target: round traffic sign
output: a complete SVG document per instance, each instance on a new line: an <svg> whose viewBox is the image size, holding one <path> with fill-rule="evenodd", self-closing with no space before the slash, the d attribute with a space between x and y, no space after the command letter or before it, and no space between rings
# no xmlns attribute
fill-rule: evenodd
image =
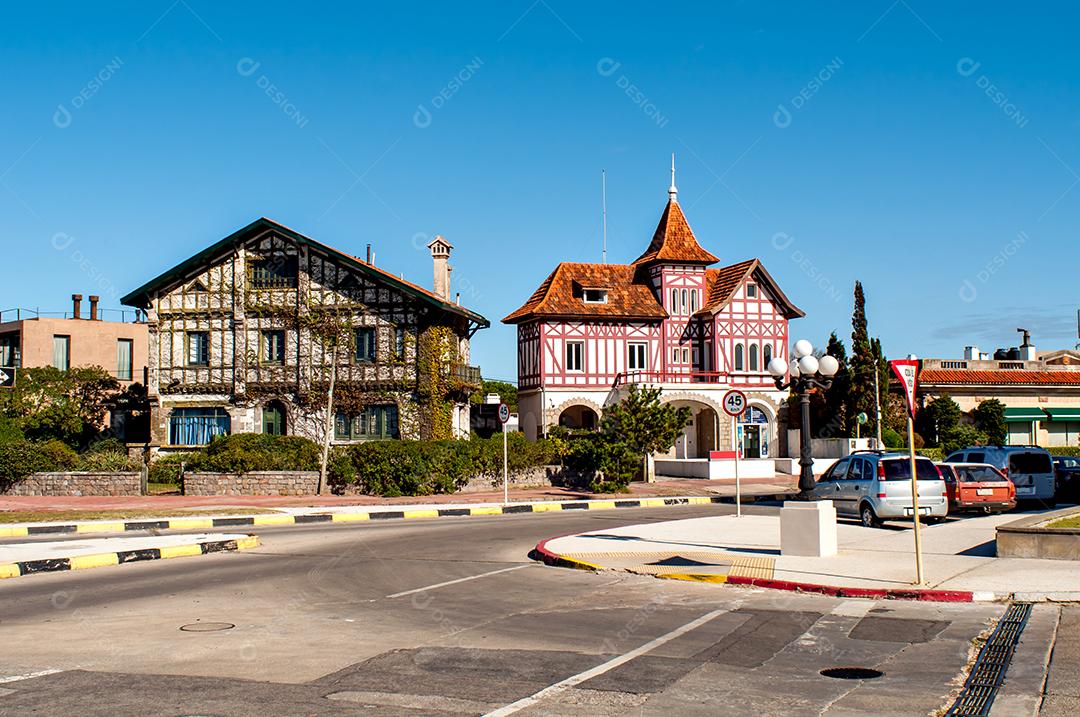
<svg viewBox="0 0 1080 717"><path fill-rule="evenodd" d="M723 411L732 417L740 415L745 412L747 405L747 401L746 397L741 391L735 390L729 390L724 396L722 402Z"/></svg>
<svg viewBox="0 0 1080 717"><path fill-rule="evenodd" d="M507 404L501 403L498 410L498 416L499 420L502 424L506 424L510 417L510 410Z"/></svg>
<svg viewBox="0 0 1080 717"><path fill-rule="evenodd" d="M861 412L857 414L857 421L860 425L864 425L868 423L868 416L865 412Z"/></svg>

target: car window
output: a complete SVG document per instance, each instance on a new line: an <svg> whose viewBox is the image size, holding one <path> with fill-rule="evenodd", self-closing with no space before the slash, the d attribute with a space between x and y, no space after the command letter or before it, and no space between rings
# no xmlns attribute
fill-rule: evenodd
<svg viewBox="0 0 1080 717"><path fill-rule="evenodd" d="M860 459L852 459L850 465L847 476L847 480L861 480L865 477L864 474L863 465L864 461Z"/></svg>
<svg viewBox="0 0 1080 717"><path fill-rule="evenodd" d="M964 456L963 452L958 452L952 454L945 459L945 462L952 463L960 463L964 462Z"/></svg>
<svg viewBox="0 0 1080 717"><path fill-rule="evenodd" d="M968 460L965 462L976 463L981 463L985 462L985 452L972 452L968 454Z"/></svg>
<svg viewBox="0 0 1080 717"><path fill-rule="evenodd" d="M951 483L955 481L953 471L956 470L953 466L947 465L939 465L938 467L941 473L943 478L947 483Z"/></svg>
<svg viewBox="0 0 1080 717"><path fill-rule="evenodd" d="M889 481L900 480L910 480L911 476L909 459L905 458L882 460L885 473L885 480ZM940 480L941 478L937 468L931 460L924 458L916 459L916 471L918 480Z"/></svg>
<svg viewBox="0 0 1080 717"><path fill-rule="evenodd" d="M1051 461L1048 454L1037 452L1016 452L1009 455L1009 465L1010 473L1030 474L1047 473L1053 472Z"/></svg>
<svg viewBox="0 0 1080 717"><path fill-rule="evenodd" d="M958 479L962 482L994 482L1003 480L1003 476L989 466L966 466L957 468Z"/></svg>
<svg viewBox="0 0 1080 717"><path fill-rule="evenodd" d="M833 465L821 478L821 482L839 480L843 479L845 473L850 459L844 458L833 464Z"/></svg>

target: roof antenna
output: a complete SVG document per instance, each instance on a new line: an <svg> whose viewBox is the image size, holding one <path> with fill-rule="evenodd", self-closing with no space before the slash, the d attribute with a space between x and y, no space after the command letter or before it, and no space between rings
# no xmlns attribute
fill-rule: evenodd
<svg viewBox="0 0 1080 717"><path fill-rule="evenodd" d="M668 189L669 201L677 201L677 188L675 182L675 154L672 152L671 169L671 184Z"/></svg>
<svg viewBox="0 0 1080 717"><path fill-rule="evenodd" d="M606 170L602 170L602 242L602 263L606 265L606 241L607 235L606 212Z"/></svg>

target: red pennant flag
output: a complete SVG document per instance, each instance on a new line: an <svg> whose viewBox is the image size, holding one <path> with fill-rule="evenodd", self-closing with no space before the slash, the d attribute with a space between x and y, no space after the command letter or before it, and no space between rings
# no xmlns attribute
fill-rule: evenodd
<svg viewBox="0 0 1080 717"><path fill-rule="evenodd" d="M904 390L905 397L910 415L914 418L916 411L916 394L918 382L919 368L919 360L894 360L889 362L892 369L900 381Z"/></svg>

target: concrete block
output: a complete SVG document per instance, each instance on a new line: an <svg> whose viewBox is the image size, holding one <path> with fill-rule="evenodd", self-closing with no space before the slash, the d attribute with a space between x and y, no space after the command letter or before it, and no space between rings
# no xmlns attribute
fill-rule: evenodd
<svg viewBox="0 0 1080 717"><path fill-rule="evenodd" d="M831 500L822 501L791 501L785 502L780 514L781 532L781 554L786 556L829 557L837 554L837 536L836 511Z"/></svg>

